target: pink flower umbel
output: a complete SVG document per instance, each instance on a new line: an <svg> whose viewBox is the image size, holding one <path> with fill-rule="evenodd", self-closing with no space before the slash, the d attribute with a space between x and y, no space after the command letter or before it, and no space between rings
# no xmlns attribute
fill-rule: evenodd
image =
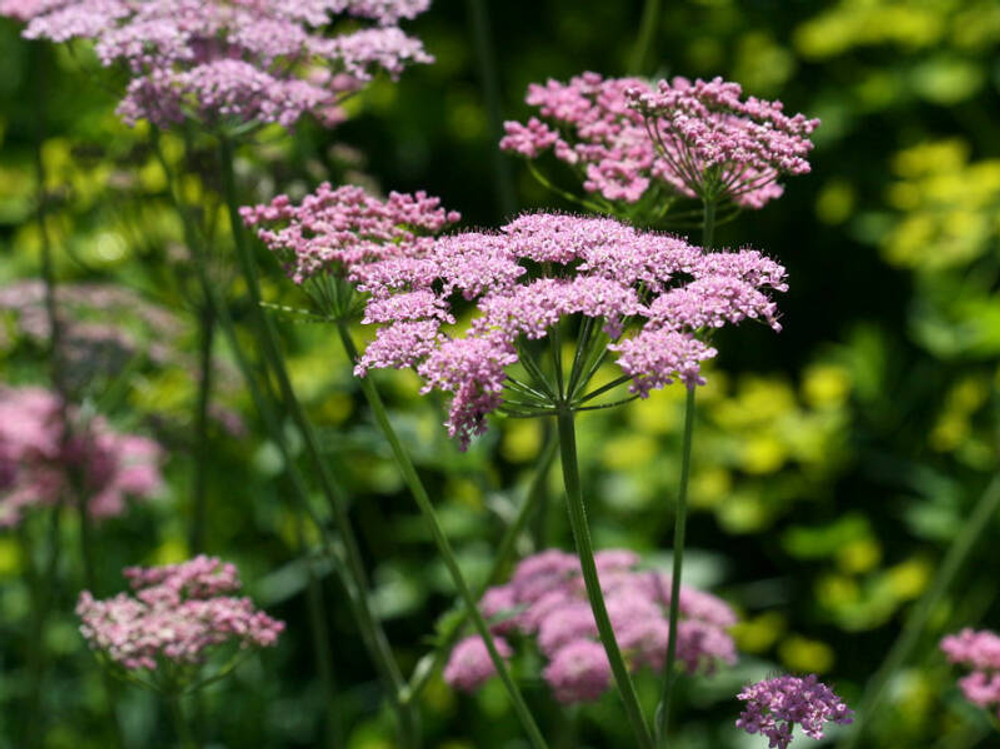
<svg viewBox="0 0 1000 749"><path fill-rule="evenodd" d="M950 662L970 669L970 673L959 680L958 684L966 699L971 703L983 709L990 710L1000 718L1000 636L988 630L977 631L967 628L957 634L944 637L939 646Z"/></svg>
<svg viewBox="0 0 1000 749"><path fill-rule="evenodd" d="M534 639L538 651L549 661L542 673L558 700L565 703L595 701L611 686L611 671L585 591L578 558L558 550L548 550L521 560L507 584L488 589L479 606L494 632L505 635L509 641ZM640 558L628 550L605 550L594 555L614 632L632 671L648 668L660 673L664 669L668 634L669 580L661 573L636 569ZM736 616L724 601L707 593L682 586L678 630L679 661L688 673L711 672L720 664L736 663L736 649L727 629L736 623ZM446 682L467 691L480 685L492 672L480 639L471 637L455 647L444 673ZM484 664L481 672L472 668L476 662Z"/></svg>
<svg viewBox="0 0 1000 749"><path fill-rule="evenodd" d="M785 749L792 740L795 726L801 726L806 735L815 739L822 739L824 726L827 722L846 724L853 722L853 713L839 697L826 685L818 681L815 675L800 677L785 675L756 683L746 688L738 694L738 699L746 703L744 711L736 722L736 726L751 734L760 734L768 738L770 748Z"/></svg>
<svg viewBox="0 0 1000 749"><path fill-rule="evenodd" d="M634 86L625 93L629 102L645 119L646 128L672 175L688 194L713 203L732 201L744 207L759 208L783 192L777 181L780 177L807 174L811 169L806 157L814 146L808 136L820 125L819 120L806 118L803 114L785 115L781 101L772 102L751 97L744 99L741 85L720 79L691 81L678 77L669 82L662 79L652 91L646 86Z"/></svg>
<svg viewBox="0 0 1000 749"><path fill-rule="evenodd" d="M102 64L124 66L131 78L117 112L130 124L144 118L165 127L190 118L209 125L278 123L288 128L307 112L330 124L343 117L338 105L344 97L363 88L379 70L396 79L409 64L433 62L419 41L403 32L397 23L426 11L430 0L388 0L361 2L338 0L310 0L306 2L213 0L53 0L43 3L10 3L8 12L28 21L26 37L61 42L79 38L92 40ZM325 28L345 19L354 30L328 37Z"/></svg>
<svg viewBox="0 0 1000 749"><path fill-rule="evenodd" d="M459 213L442 209L439 199L422 192L411 194L391 192L385 200L370 196L363 188L350 185L334 188L328 183L323 183L297 206L286 196L278 196L268 204L242 208L240 212L246 225L255 229L260 240L283 261L292 281L301 285L315 278L325 276L357 278L362 267L374 261L393 259L404 262L425 252L424 245L432 236L460 219Z"/></svg>
<svg viewBox="0 0 1000 749"><path fill-rule="evenodd" d="M156 495L163 483L160 468L164 456L160 445L145 437L117 432L102 418L96 417L84 422L71 407L64 410L71 423L69 440L64 439L63 410L58 396L44 389L31 387L0 388L0 526L18 525L25 509L78 501L73 492L82 492L90 515L97 519L121 515L127 510L127 498L144 499ZM78 480L76 488L71 478L73 472Z"/></svg>
<svg viewBox="0 0 1000 749"><path fill-rule="evenodd" d="M471 437L486 430L486 415L501 408L515 417L553 413L556 406L580 409L596 395L583 390L611 351L636 397L679 380L691 387L702 383L700 364L717 353L708 340L713 329L754 318L779 331L777 307L768 294L786 290L783 267L753 250L709 253L672 235L641 231L615 220L546 213L522 215L496 232L469 232L406 245L405 250L350 267L359 289L370 293L365 322L382 325L374 342L357 363L356 373L363 376L373 367L416 367L428 390L438 390L451 395L448 429L464 449ZM544 377L532 351L570 318L579 321L578 354L561 393ZM472 302L476 313L467 329L455 330L454 317ZM322 245L321 234L309 238ZM337 233L327 245L336 246Z"/></svg>
<svg viewBox="0 0 1000 749"><path fill-rule="evenodd" d="M553 80L529 86L525 102L539 110L527 123L507 121L500 148L534 161L549 152L575 172L586 192L605 202L600 208L606 211L642 203L654 214L659 216L673 195L719 202L731 201L742 208L758 209L784 191L777 181L781 176L809 172L806 156L813 146L808 137L820 122L800 116L784 116L781 103L741 98L740 85L719 80L690 82L680 77L654 87L639 78L606 78L589 71L566 83Z"/></svg>
<svg viewBox="0 0 1000 749"><path fill-rule="evenodd" d="M273 646L285 625L255 609L250 598L228 595L240 591L241 583L235 567L216 558L199 556L181 564L147 568L136 567L124 569L123 575L130 580L134 595L122 593L110 599L96 600L88 590L81 593L76 610L82 621L80 629L89 646L128 671L145 670L154 684L167 691L189 687L212 652L225 645L234 645L240 651Z"/></svg>

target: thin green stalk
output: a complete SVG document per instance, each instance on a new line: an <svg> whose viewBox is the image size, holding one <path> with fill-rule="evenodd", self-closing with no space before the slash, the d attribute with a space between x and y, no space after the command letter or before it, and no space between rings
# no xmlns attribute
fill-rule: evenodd
<svg viewBox="0 0 1000 749"><path fill-rule="evenodd" d="M494 142L498 141L503 133L502 120L502 109L499 92L499 78L496 62L496 53L491 34L488 6L486 0L467 0L472 28L481 82L484 94L489 125ZM515 209L515 194L509 159L497 148L492 149L495 184L498 206L502 215L510 215Z"/></svg>
<svg viewBox="0 0 1000 749"><path fill-rule="evenodd" d="M400 697L406 685L383 630L372 610L367 594L369 587L360 550L346 509L347 498L323 457L318 438L295 393L280 348L272 320L264 313L256 265L246 238L239 210L239 201L235 184L233 141L223 135L220 141L223 190L240 267L249 293L252 311L266 360L277 379L282 399L303 439L305 449L316 468L323 493L331 509L345 548L347 566L359 592L364 619L358 624L369 630L371 638L377 645L383 670L391 685L390 697L399 721L399 737L408 745L418 740L414 707L403 703Z"/></svg>
<svg viewBox="0 0 1000 749"><path fill-rule="evenodd" d="M676 506L673 551L673 563L671 579L671 594L669 612L669 626L666 663L664 674L664 687L660 704L657 709L657 734L658 742L661 747L667 747L667 742L672 693L679 675L675 672L680 593L686 528L687 494L690 470L695 402L695 387L689 385L685 405L685 411L680 484Z"/></svg>
<svg viewBox="0 0 1000 749"><path fill-rule="evenodd" d="M687 499L693 438L693 430L695 410L695 386L689 386L686 400L682 448L681 471L675 514L673 557L671 577L671 597L669 609L669 629L663 692L657 711L655 720L657 744L662 749L669 744L668 734L672 696L679 675L675 673L680 594L686 529ZM706 201L703 206L702 245L706 250L711 247L714 237L716 206L713 201Z"/></svg>
<svg viewBox="0 0 1000 749"><path fill-rule="evenodd" d="M25 744L29 748L42 746L46 721L43 717L42 700L44 678L47 667L47 661L44 640L45 626L52 602L61 544L59 540L60 511L58 507L49 508L49 532L47 542L48 557L40 575L36 573L31 531L24 522L19 528L24 554L25 577L28 583L32 608L31 613L31 623L26 654L30 676L27 704L24 712Z"/></svg>
<svg viewBox="0 0 1000 749"><path fill-rule="evenodd" d="M319 673L324 705L324 737L323 746L327 749L336 749L343 746L343 723L334 681L329 629L323 605L323 594L320 582L315 573L308 549L300 515L296 515L300 552L307 566L307 586L306 593L311 635Z"/></svg>
<svg viewBox="0 0 1000 749"><path fill-rule="evenodd" d="M190 725L184 715L179 695L174 694L167 697L170 713L179 745L184 749L198 749L198 745L192 733Z"/></svg>
<svg viewBox="0 0 1000 749"><path fill-rule="evenodd" d="M404 683L381 625L373 613L368 595L367 579L353 540L353 533L344 513L336 512L336 496L329 496L329 484L322 485L329 505L334 506L334 514L348 558L344 560L337 555L329 531L311 506L305 481L289 448L280 419L258 385L251 365L239 341L225 301L208 275L205 256L196 227L177 189L176 180L159 144L158 133L154 128L152 141L155 153L167 176L170 197L182 221L186 241L195 260L194 266L206 298L212 306L262 421L281 453L294 490L293 495L322 535L325 548L341 576L353 614L363 641L378 672L397 717L401 746L406 747L416 744L417 739L411 709L401 704L400 696Z"/></svg>
<svg viewBox="0 0 1000 749"><path fill-rule="evenodd" d="M858 745L872 715L876 714L888 683L897 670L905 663L918 643L934 611L945 595L984 531L1000 509L1000 475L992 480L978 500L975 507L948 549L931 586L913 607L899 636L890 649L884 661L869 682L857 712L853 728L841 744L842 749L851 749Z"/></svg>
<svg viewBox="0 0 1000 749"><path fill-rule="evenodd" d="M517 686L510 673L506 663L498 651L488 626L479 610L477 598L473 594L462 573L450 543L439 521L429 496L407 452L390 421L383 402L371 379L360 378L361 387L378 424L390 446L400 471L429 527L434 541L472 621L475 628L483 640L492 661L507 691L532 745L536 749L547 749L547 745ZM350 362L358 361L358 353L345 321L338 320L338 331Z"/></svg>
<svg viewBox="0 0 1000 749"><path fill-rule="evenodd" d="M606 607L597 572L582 492L578 463L573 412L564 407L557 416L564 482L567 494L570 521L587 593L601 639L625 708L626 715L632 727L639 749L653 749L654 743L642 711L635 688L617 642Z"/></svg>
<svg viewBox="0 0 1000 749"><path fill-rule="evenodd" d="M506 529L497 547L490 572L482 586L475 592L480 599L486 588L497 583L515 553L517 541L532 518L540 512L544 504L546 480L555 458L557 443L551 436L546 442L538 461L534 476L515 519ZM464 609L461 614L452 621L435 649L432 662L425 667L418 665L409 683L408 699L416 699L447 656L468 620L468 613Z"/></svg>
<svg viewBox="0 0 1000 749"><path fill-rule="evenodd" d="M209 448L209 409L213 384L213 370L212 351L215 332L215 315L212 307L206 298L199 316L200 327L199 370L198 393L196 402L194 424L195 429L194 456L195 463L193 497L193 510L191 522L190 548L193 555L204 551L207 516L207 478L210 453Z"/></svg>
<svg viewBox="0 0 1000 749"><path fill-rule="evenodd" d="M658 29L661 10L661 0L645 0L640 26L640 32L630 60L629 71L630 75L642 75L646 73L647 65L650 55L654 48L654 40Z"/></svg>

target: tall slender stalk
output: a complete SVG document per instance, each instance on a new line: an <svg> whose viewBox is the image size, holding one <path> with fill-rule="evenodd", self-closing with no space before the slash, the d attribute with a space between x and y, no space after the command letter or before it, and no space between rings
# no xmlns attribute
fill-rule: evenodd
<svg viewBox="0 0 1000 749"><path fill-rule="evenodd" d="M288 444L282 424L270 402L258 385L251 365L238 338L226 304L207 273L205 254L194 222L180 195L173 172L159 145L158 133L154 128L152 141L155 153L167 176L170 197L182 221L186 241L195 260L194 265L201 286L215 313L266 430L282 454L295 499L320 532L327 552L341 575L351 609L364 643L375 665L397 718L401 747L415 746L418 740L413 728L416 722L413 709L401 703L400 696L405 684L380 623L371 608L367 580L350 524L338 501L342 495L331 493L331 484L323 483L322 488L328 504L335 510L333 514L345 548L346 559L338 559L329 531L310 504L308 490Z"/></svg>
<svg viewBox="0 0 1000 749"><path fill-rule="evenodd" d="M486 0L467 0L475 42L474 47L476 52L482 86L484 93L489 126L494 143L498 142L503 133L499 78L496 62L496 52L490 31L489 9ZM495 146L492 151L495 178L494 183L498 205L502 214L507 215L515 210L515 194L509 159Z"/></svg>
<svg viewBox="0 0 1000 749"><path fill-rule="evenodd" d="M185 716L182 708L180 695L168 695L167 700L172 720L179 745L183 749L198 749L198 745L192 733L191 728Z"/></svg>
<svg viewBox="0 0 1000 749"><path fill-rule="evenodd" d="M213 368L212 353L215 330L215 316L212 306L207 299L203 299L199 319L200 326L199 337L199 374L194 423L195 428L194 457L195 462L193 496L193 511L191 520L190 551L194 554L204 551L207 519L207 480L209 456L209 411L213 381Z"/></svg>
<svg viewBox="0 0 1000 749"><path fill-rule="evenodd" d="M343 745L342 726L342 719L336 695L328 624L323 606L321 583L314 571L300 516L296 515L300 552L307 566L307 603L311 634L319 672L324 706L324 737L323 746L327 749L336 749Z"/></svg>
<svg viewBox="0 0 1000 749"><path fill-rule="evenodd" d="M629 71L630 75L643 75L646 71L648 60L654 48L654 40L658 29L661 10L661 0L646 0L640 23L640 30L636 45L630 58Z"/></svg>
<svg viewBox="0 0 1000 749"><path fill-rule="evenodd" d="M931 585L912 609L899 636L892 646L876 673L869 681L856 715L853 729L841 744L844 749L851 749L858 745L871 716L876 712L884 695L885 689L892 676L908 659L925 629L934 611L948 590L984 531L1000 509L1000 475L992 480L978 500L971 514L950 545Z"/></svg>
<svg viewBox="0 0 1000 749"><path fill-rule="evenodd" d="M669 608L669 627L663 691L656 715L656 732L657 744L662 749L668 746L668 740L671 701L678 677L676 667L677 635L684 550L686 533L687 499L693 438L693 430L695 410L695 386L689 386L685 403L685 410L680 479L675 514L673 557L671 576L671 596ZM711 247L714 237L716 206L713 201L705 201L703 205L702 245L706 250Z"/></svg>
<svg viewBox="0 0 1000 749"><path fill-rule="evenodd" d="M564 406L557 417L564 480L568 501L569 517L588 597L596 622L601 641L606 653L639 749L653 749L654 743L642 711L635 688L617 642L605 603L598 576L582 493L575 436L574 413Z"/></svg>
<svg viewBox="0 0 1000 749"><path fill-rule="evenodd" d="M547 745L504 660L497 649L492 635L478 607L478 602L466 581L431 501L406 449L403 445L390 421L384 404L372 380L367 378L360 378L361 387L378 424L390 446L400 471L429 527L434 541L472 621L475 628L483 640L492 661L507 691L532 745L537 749L546 749ZM357 361L358 353L346 323L341 319L337 324L343 346L351 362Z"/></svg>
<svg viewBox="0 0 1000 749"><path fill-rule="evenodd" d="M46 134L46 119L45 102L49 61L48 48L37 42L32 47L36 79L34 88L35 122L33 151L38 187L37 217L41 249L41 268L44 287L44 302L49 329L49 347L48 354L51 383L59 399L60 445L64 451L73 439L73 431L69 411L70 388L66 380L66 369L61 359L63 328L58 314L57 285L53 248L47 225L48 199L45 168L42 149ZM80 472L72 467L66 467L66 475L70 494L79 513L80 545L85 586L97 594L92 547L90 520L87 505L87 495ZM122 732L115 708L117 691L108 674L102 672L108 710L117 745L123 746ZM48 588L54 587L56 568L54 562L46 571L47 579L42 582ZM45 621L43 617L36 622L41 638ZM51 512L58 513L60 508L54 507ZM59 543L54 535L50 542ZM54 559L56 551L51 550Z"/></svg>
<svg viewBox="0 0 1000 749"><path fill-rule="evenodd" d="M675 674L680 593L686 528L687 494L691 459L693 426L695 407L695 386L689 386L685 403L685 413L680 484L675 514L675 521L668 639L666 662L664 673L664 686L660 704L657 709L657 733L658 745L666 748L672 693L679 675Z"/></svg>

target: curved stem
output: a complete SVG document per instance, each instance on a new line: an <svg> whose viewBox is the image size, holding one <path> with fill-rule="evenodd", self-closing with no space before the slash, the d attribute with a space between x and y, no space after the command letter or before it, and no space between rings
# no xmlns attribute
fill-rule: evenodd
<svg viewBox="0 0 1000 749"><path fill-rule="evenodd" d="M329 530L311 505L307 485L287 442L284 428L274 408L259 386L251 364L239 340L226 303L208 274L206 256L196 227L178 191L176 179L159 143L158 130L152 129L152 143L154 151L167 177L169 196L182 222L186 241L194 259L194 267L206 298L212 307L265 429L279 449L293 490L292 495L320 533L327 553L333 562L347 593L348 602L362 638L397 715L402 746L410 746L416 738L412 728L415 722L409 709L400 705L400 692L403 682L381 625L373 614L367 593L368 588L363 570L345 560L337 553ZM340 529L345 547L350 548L342 525ZM342 516L335 515L335 519L342 520Z"/></svg>
<svg viewBox="0 0 1000 749"><path fill-rule="evenodd" d="M207 481L209 452L209 409L213 384L212 380L213 370L212 351L215 332L215 316L211 305L206 298L199 316L200 328L199 368L198 394L196 402L194 423L195 427L195 458L193 512L190 539L190 550L192 554L197 554L204 550L207 507Z"/></svg>
<svg viewBox="0 0 1000 749"><path fill-rule="evenodd" d="M671 594L669 610L669 626L666 663L664 673L664 687L661 701L657 709L657 737L661 747L667 746L667 741L672 693L679 674L675 673L680 594L686 527L687 493L690 469L695 401L695 387L688 388L685 406L685 413L680 484L678 492L675 520L671 582Z"/></svg>
<svg viewBox="0 0 1000 749"><path fill-rule="evenodd" d="M472 621L475 628L483 640L493 663L508 693L531 743L537 749L546 749L547 745L517 686L510 673L506 663L497 649L491 633L478 607L478 603L466 581L445 533L441 526L429 496L405 448L402 444L389 419L383 402L370 378L359 378L363 392L379 426L389 444L401 473L429 527L434 541ZM341 340L349 359L353 363L358 360L358 353L345 321L339 320L337 325Z"/></svg>
<svg viewBox="0 0 1000 749"><path fill-rule="evenodd" d="M982 494L967 521L951 543L932 584L912 609L899 636L890 649L885 659L869 682L856 715L854 728L841 744L844 749L853 749L859 742L870 717L875 714L884 695L885 688L891 678L910 656L934 611L949 588L982 534L1000 508L1000 476L996 476Z"/></svg>
<svg viewBox="0 0 1000 749"><path fill-rule="evenodd" d="M564 482L567 493L570 522L580 562L587 593L601 639L638 745L642 749L653 749L654 744L642 712L634 686L616 639L606 607L597 572L582 493L575 437L574 414L565 408L557 416Z"/></svg>
<svg viewBox="0 0 1000 749"><path fill-rule="evenodd" d="M538 514L545 497L545 482L555 458L557 445L554 435L550 435L540 455L534 477L515 519L506 529L497 547L490 572L481 588L477 592L477 599L481 597L487 587L496 583L515 553L517 541L526 528L532 517ZM410 680L408 699L416 699L451 650L468 619L468 611L464 611L449 624L434 653L432 663L427 667L418 666Z"/></svg>
<svg viewBox="0 0 1000 749"><path fill-rule="evenodd" d="M661 0L646 0L640 24L640 31L636 46L631 57L629 68L629 73L633 75L643 75L646 71L647 62L653 49L653 43L659 23Z"/></svg>
<svg viewBox="0 0 1000 749"><path fill-rule="evenodd" d="M223 189L239 263L249 293L252 311L266 360L277 380L283 401L303 439L305 449L317 469L321 488L338 527L345 550L348 569L357 589L363 620L359 622L377 646L378 658L385 677L389 682L390 698L397 712L400 739L408 745L417 740L414 707L401 702L400 696L405 684L384 632L373 611L367 594L368 582L360 550L346 508L347 498L323 458L317 435L294 391L282 355L273 321L263 312L257 268L244 234L235 182L233 143L224 135L220 141Z"/></svg>

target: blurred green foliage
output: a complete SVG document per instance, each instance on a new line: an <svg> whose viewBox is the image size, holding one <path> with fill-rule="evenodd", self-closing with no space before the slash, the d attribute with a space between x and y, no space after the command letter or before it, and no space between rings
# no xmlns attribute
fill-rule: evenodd
<svg viewBox="0 0 1000 749"><path fill-rule="evenodd" d="M745 329L720 337L721 357L701 394L695 443L688 579L726 596L745 616L736 633L745 658L737 669L684 683L681 747L756 747L735 732L733 694L744 681L778 668L822 673L855 703L998 463L997 385L1000 380L1000 209L1000 6L993 0L703 0L665 4L654 42L655 75L722 76L821 119L811 177L793 180L782 199L719 230L721 244L756 246L780 258L792 273L780 337ZM118 283L178 320L177 336L166 342L136 314L115 316L139 344L128 365L81 380L76 397L161 440L171 453L163 498L98 527L100 595L121 590L123 565L186 558L193 460L197 297L186 251L144 128L127 129L113 115L116 82L84 48L45 50L20 40L15 24L2 24L0 46L6 70L0 85L0 283L38 278L37 178L31 145L39 132L60 282ZM305 123L291 136L269 129L238 160L247 201L303 194L323 179L438 194L471 225L497 225L512 209L570 208L533 181L520 164L496 159L496 135L475 50L468 3L441 0L412 26L439 62L407 73L399 85L381 82L350 102L351 119L333 132ZM197 728L210 747L317 747L323 708L305 601L306 559L317 541L293 513L278 451L265 438L224 345L218 345L218 403L243 415L246 434L212 428L208 551L236 561L259 603L290 624L279 648L245 665L196 705ZM455 606L452 588L363 404L331 330L279 312L294 381L351 496L380 611L405 670L432 646L436 620ZM538 421L501 420L463 456L442 433L441 403L420 396L414 376L376 375L472 579L481 579L531 475L547 427ZM667 560L680 444L682 392L670 389L620 411L591 413L581 420L580 446L596 544L637 548L654 564ZM864 746L993 747L986 717L963 703L935 644L940 634L961 625L997 624L995 521L933 617L913 659L895 676ZM624 75L637 37L641 2L488 3L503 117L523 118L526 84L591 70ZM112 746L101 678L75 629L72 605L81 584L74 517L65 512L58 534L57 612L46 625L45 744L56 749ZM0 748L17 748L18 713L29 679L21 652L31 612L24 571L47 558L47 520L39 514L22 531L0 534ZM331 624L341 735L350 749L391 748L393 731L334 575L318 565ZM497 684L474 697L455 695L436 677L422 699L427 746L455 749L520 745L518 724ZM629 746L616 697L568 711L551 702L530 659L516 666L555 746ZM165 136L168 159L192 174L183 187L212 233L216 280L234 287L227 225L219 211L217 166L211 149L197 142L184 165L180 140ZM126 747L168 747L173 736L157 703L124 685L115 693ZM16 314L0 312L0 369L5 383L45 382L44 345L21 334ZM520 550L570 542L556 474L552 473L546 506ZM302 303L273 262L264 294L278 305ZM656 702L652 679L638 684L644 701ZM512 174L513 207L503 186ZM169 342L169 356L150 354Z"/></svg>

